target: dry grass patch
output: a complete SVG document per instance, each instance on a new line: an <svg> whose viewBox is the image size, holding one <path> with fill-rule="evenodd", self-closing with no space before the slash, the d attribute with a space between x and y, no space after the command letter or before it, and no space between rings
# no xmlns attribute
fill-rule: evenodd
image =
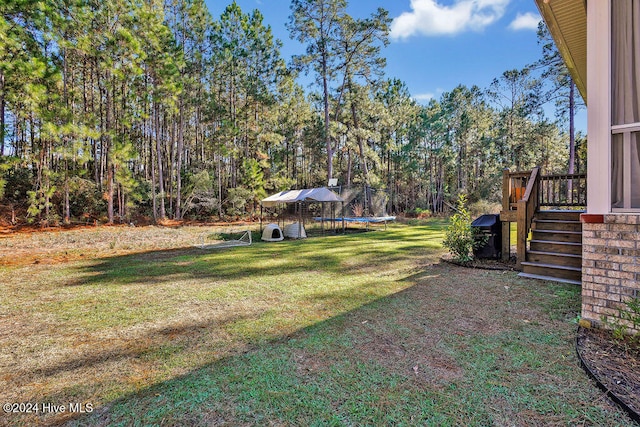
<svg viewBox="0 0 640 427"><path fill-rule="evenodd" d="M254 225L239 224L226 226L193 226L173 227L155 226L135 227L123 225L116 226L82 227L70 229L46 229L41 231L13 232L0 235L0 266L14 266L36 264L53 264L102 257L109 257L126 254L175 248L189 248L200 242L203 237L225 233L230 233L257 227Z"/></svg>

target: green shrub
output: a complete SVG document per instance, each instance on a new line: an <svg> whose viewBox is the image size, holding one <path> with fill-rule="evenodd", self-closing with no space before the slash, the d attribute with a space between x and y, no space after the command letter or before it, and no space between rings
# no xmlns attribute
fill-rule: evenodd
<svg viewBox="0 0 640 427"><path fill-rule="evenodd" d="M241 187L229 189L225 203L225 212L227 216L235 217L242 216L246 214L246 206L253 198L253 194L251 190Z"/></svg>
<svg viewBox="0 0 640 427"><path fill-rule="evenodd" d="M471 216L466 207L467 200L466 196L461 194L458 198L457 209L457 213L452 216L450 220L450 224L447 228L445 238L442 243L449 251L456 261L463 262L470 262L473 258L472 250L486 243L486 239L475 231L471 226Z"/></svg>
<svg viewBox="0 0 640 427"><path fill-rule="evenodd" d="M209 217L216 213L220 216L219 207L219 200L214 187L214 180L207 170L203 170L195 173L183 173L183 194L185 198L183 216L192 211L192 216L200 219Z"/></svg>
<svg viewBox="0 0 640 427"><path fill-rule="evenodd" d="M106 202L103 198L98 186L91 180L81 178L76 176L71 178L69 182L70 213L72 217L84 220L94 219L100 217L106 209Z"/></svg>
<svg viewBox="0 0 640 427"><path fill-rule="evenodd" d="M40 221L44 221L48 223L56 223L59 219L59 217L53 208L53 204L51 200L56 190L56 186L52 186L47 190L27 191L29 205L27 209L27 222L31 224L37 219Z"/></svg>
<svg viewBox="0 0 640 427"><path fill-rule="evenodd" d="M418 208L415 209L416 218L421 219L426 219L430 217L431 215L431 211L428 209L423 209L418 207Z"/></svg>
<svg viewBox="0 0 640 427"><path fill-rule="evenodd" d="M418 207L414 208L416 209L411 209L404 212L404 214L408 217L412 218L425 219L429 218L433 215L432 214L431 210Z"/></svg>
<svg viewBox="0 0 640 427"><path fill-rule="evenodd" d="M12 202L18 202L22 203L28 198L27 194L33 187L33 171L24 165L21 160L15 157L6 156L0 159L0 198Z"/></svg>

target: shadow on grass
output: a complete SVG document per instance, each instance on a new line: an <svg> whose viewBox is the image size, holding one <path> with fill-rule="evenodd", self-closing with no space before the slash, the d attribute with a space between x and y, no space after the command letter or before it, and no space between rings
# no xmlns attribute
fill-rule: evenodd
<svg viewBox="0 0 640 427"><path fill-rule="evenodd" d="M370 386L377 394L384 382L390 381L389 388L405 387L413 393L429 395L418 390L418 385L406 376L410 371L388 375L370 370L364 356L360 362L343 360L344 356L352 352L355 341L363 338L351 336L348 330L355 325L367 325L362 319L381 309L386 309L410 290L406 289L396 294L374 300L351 311L337 315L282 336L277 336L261 342L251 340L227 356L182 375L123 397L98 408L94 414L77 417L71 425L128 425L134 422L149 425L267 425L274 422L286 425L334 425L351 424L344 415L337 415L341 411L353 412L354 420L359 420L366 424L394 415L390 408L399 396L379 396L386 401L382 405L348 409L350 405L360 405L359 401ZM335 295L319 294L314 298L330 304ZM208 328L208 325L193 325L190 329ZM54 395L49 400L57 401Z"/></svg>
<svg viewBox="0 0 640 427"><path fill-rule="evenodd" d="M68 359L61 363L41 369L20 373L23 378L42 376L49 377L65 372L69 372L79 368L91 370L94 366L109 362L117 362L122 359L143 358L168 346L178 349L187 345L186 340L202 334L210 328L224 328L237 322L255 320L261 317L265 311L262 310L244 314L237 314L213 321L196 322L180 326L173 326L157 329L135 341L132 346L129 341L125 344L93 349L89 356Z"/></svg>
<svg viewBox="0 0 640 427"><path fill-rule="evenodd" d="M561 297L567 302L575 299L568 286L539 285L545 292L535 293L527 283L516 288L511 275L497 273L467 272L458 267L436 265L405 280L412 282L408 288L287 334L258 343L254 341L236 352L189 372L110 402L91 415L76 420L77 425L280 425L578 425L632 425L621 412L607 405L571 358L573 327L541 315ZM474 307L469 307L468 292L474 290L476 303L487 305L495 312L495 323L487 336L483 322L471 321L462 330L457 322L462 312L473 320ZM522 322L512 317L520 311L514 299L530 300L540 318L535 322ZM484 285L478 280L489 276L494 283ZM500 298L485 300L499 290L503 291ZM512 291L504 291L504 284L514 284ZM429 302L439 293L438 301Z"/></svg>
<svg viewBox="0 0 640 427"><path fill-rule="evenodd" d="M442 233L432 227L418 227L413 233L389 231L379 231L355 235L318 237L303 240L268 243L258 241L250 246L206 250L194 248L182 248L167 250L159 250L106 258L80 269L78 279L67 282L65 286L104 285L159 284L185 278L210 279L214 281L226 281L251 276L261 277L281 275L285 272L320 272L340 274L352 259L357 259L359 265L372 266L384 265L440 247ZM431 233L426 238L425 231Z"/></svg>

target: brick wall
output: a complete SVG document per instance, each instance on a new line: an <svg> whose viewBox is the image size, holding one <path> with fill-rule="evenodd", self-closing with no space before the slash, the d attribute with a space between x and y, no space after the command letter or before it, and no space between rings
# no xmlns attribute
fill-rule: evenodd
<svg viewBox="0 0 640 427"><path fill-rule="evenodd" d="M583 234L582 249L583 253L582 274L582 319L591 322L592 326L607 327L601 323L601 316L611 316L618 317L619 309L626 308L625 301L631 298L640 297L640 215L631 214L604 215L602 223L583 223Z"/></svg>

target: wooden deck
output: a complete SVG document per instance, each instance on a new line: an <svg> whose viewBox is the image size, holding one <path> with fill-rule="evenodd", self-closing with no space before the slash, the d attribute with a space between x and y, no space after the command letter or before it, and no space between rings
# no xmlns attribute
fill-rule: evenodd
<svg viewBox="0 0 640 427"><path fill-rule="evenodd" d="M503 175L503 208L500 215L502 226L502 248L510 248L510 222L517 222L517 267L523 271L521 276L555 280L579 284L581 280L582 228L580 216L586 206L586 174L541 175L540 168L535 168L531 171L523 172L511 172L506 170ZM508 259L511 255L508 249L503 251L503 259Z"/></svg>

